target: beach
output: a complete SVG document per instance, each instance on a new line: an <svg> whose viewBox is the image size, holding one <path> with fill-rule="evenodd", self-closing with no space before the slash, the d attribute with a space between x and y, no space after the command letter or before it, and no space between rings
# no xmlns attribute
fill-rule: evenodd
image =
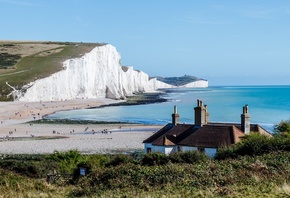
<svg viewBox="0 0 290 198"><path fill-rule="evenodd" d="M162 127L158 125L124 124L43 124L28 123L28 122L41 119L45 116L58 111L87 108L98 107L102 105L108 105L124 101L106 99L75 99L75 100L44 102L0 102L0 112L1 116L0 121L0 154L45 154L52 153L56 151L62 152L70 150L77 150L82 153L92 154L93 153L105 153L128 152L143 149L142 141L150 136Z"/></svg>

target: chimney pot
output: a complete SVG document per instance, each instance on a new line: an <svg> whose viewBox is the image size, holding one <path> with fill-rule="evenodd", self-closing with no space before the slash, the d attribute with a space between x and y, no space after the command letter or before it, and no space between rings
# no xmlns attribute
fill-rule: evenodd
<svg viewBox="0 0 290 198"><path fill-rule="evenodd" d="M243 114L241 114L241 129L245 134L249 134L250 130L250 114L248 112L248 105L244 105L246 106L243 106Z"/></svg>
<svg viewBox="0 0 290 198"><path fill-rule="evenodd" d="M177 125L179 122L179 114L177 112L177 108L175 104L174 109L174 113L172 115L172 124Z"/></svg>

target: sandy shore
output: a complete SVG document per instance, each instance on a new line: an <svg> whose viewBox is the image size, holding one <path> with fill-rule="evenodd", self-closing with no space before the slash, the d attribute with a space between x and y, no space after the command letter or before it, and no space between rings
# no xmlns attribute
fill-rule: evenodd
<svg viewBox="0 0 290 198"><path fill-rule="evenodd" d="M163 126L134 125L122 124L123 125L109 124L104 125L94 124L30 124L26 122L30 121L40 119L44 116L57 111L65 110L86 108L115 103L120 101L106 99L90 99L86 100L74 100L54 102L1 102L0 105L0 154L19 154L52 153L55 151L65 151L75 149L83 153L109 153L117 151L126 151L143 149L142 141Z"/></svg>

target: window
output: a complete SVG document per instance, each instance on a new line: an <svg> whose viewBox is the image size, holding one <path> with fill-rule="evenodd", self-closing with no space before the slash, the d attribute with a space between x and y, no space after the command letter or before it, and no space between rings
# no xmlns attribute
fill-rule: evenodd
<svg viewBox="0 0 290 198"><path fill-rule="evenodd" d="M151 153L151 148L149 147L147 147L147 153Z"/></svg>
<svg viewBox="0 0 290 198"><path fill-rule="evenodd" d="M200 152L205 152L205 148L201 147L199 147L196 149Z"/></svg>

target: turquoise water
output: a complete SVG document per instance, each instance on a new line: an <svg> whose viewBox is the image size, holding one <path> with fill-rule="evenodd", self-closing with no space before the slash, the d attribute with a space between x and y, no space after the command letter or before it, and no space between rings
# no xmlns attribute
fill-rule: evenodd
<svg viewBox="0 0 290 198"><path fill-rule="evenodd" d="M196 88L174 89L169 92L166 97L170 100L169 102L145 105L127 106L117 106L93 109L75 110L59 112L46 117L50 119L63 119L86 120L111 121L131 122L149 124L165 124L171 121L171 113L172 115L174 105L177 105L178 112L180 115L180 123L193 123L194 115L193 110L197 103L197 99L202 100L204 104L207 104L211 122L240 122L240 116L242 112L242 108L245 104L249 104L249 112L251 116L251 123L258 123L268 130L272 130L274 125L281 121L290 118L290 86L215 86L217 87L201 88Z"/></svg>

